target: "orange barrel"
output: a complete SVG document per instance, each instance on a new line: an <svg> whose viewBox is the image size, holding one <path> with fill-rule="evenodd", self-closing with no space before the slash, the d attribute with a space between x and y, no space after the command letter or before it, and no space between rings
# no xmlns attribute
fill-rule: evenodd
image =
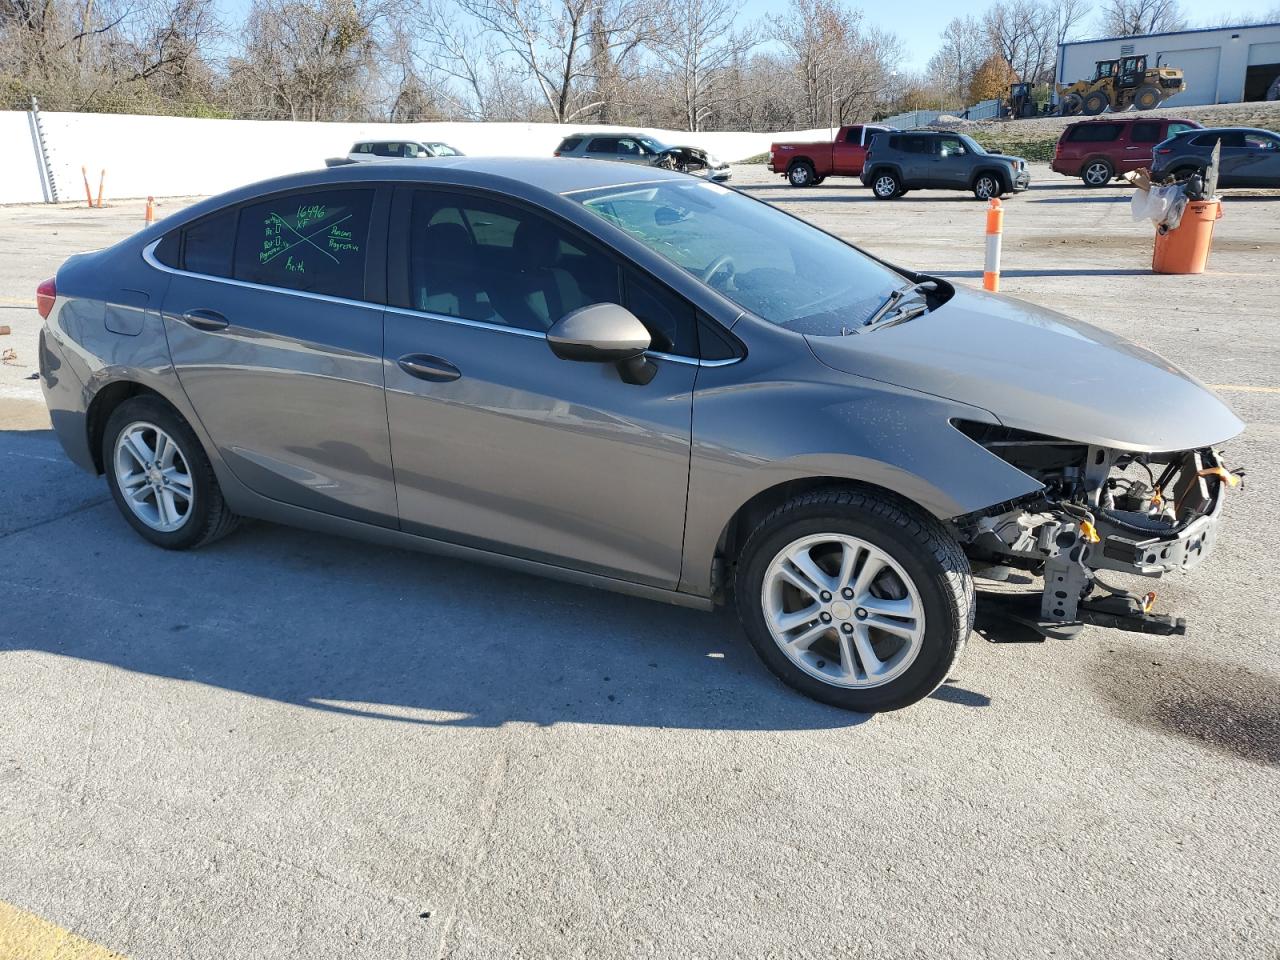
<svg viewBox="0 0 1280 960"><path fill-rule="evenodd" d="M1211 246L1215 222L1222 217L1221 202L1217 200L1190 201L1177 228L1166 232L1158 232L1155 241L1152 265L1153 272L1165 274L1199 274L1204 272Z"/></svg>

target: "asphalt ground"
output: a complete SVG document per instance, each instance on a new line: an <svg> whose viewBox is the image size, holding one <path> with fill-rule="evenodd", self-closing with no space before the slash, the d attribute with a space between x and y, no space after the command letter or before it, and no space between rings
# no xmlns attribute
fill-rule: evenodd
<svg viewBox="0 0 1280 960"><path fill-rule="evenodd" d="M1188 616L1189 636L1170 640L1089 629L1074 641L1020 646L972 639L956 675L925 703L873 718L825 708L784 689L758 664L729 613L699 613L475 566L257 523L201 552L175 555L146 546L109 503L104 482L73 469L47 427L35 373L34 287L70 253L108 243L140 225L143 206L0 208L0 345L17 353L0 367L0 958L101 958L694 957L1275 958L1280 940L1280 609L1276 555L1280 494L1280 193L1229 191L1208 274L1193 278L1150 274L1151 225L1131 222L1125 187L1092 191L1036 167L1034 189L1006 202L1003 291L1084 318L1160 352L1216 388L1248 424L1227 454L1249 477L1227 508L1216 555L1196 572L1157 583L1158 607ZM976 286L982 272L984 207L965 195L921 191L887 204L837 180L799 192L755 167L736 169L734 182L891 260ZM1011 358L1053 373L1052 357Z"/></svg>

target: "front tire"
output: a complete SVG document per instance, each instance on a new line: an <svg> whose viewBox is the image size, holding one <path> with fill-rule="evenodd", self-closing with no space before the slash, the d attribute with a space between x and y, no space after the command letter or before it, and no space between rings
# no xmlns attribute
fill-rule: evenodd
<svg viewBox="0 0 1280 960"><path fill-rule="evenodd" d="M882 200L894 199L902 194L902 186L896 175L888 171L881 171L876 173L872 179L872 187L873 193L877 199Z"/></svg>
<svg viewBox="0 0 1280 960"><path fill-rule="evenodd" d="M962 650L973 623L973 587L968 561L958 544L935 518L888 496L854 489L836 489L795 497L768 515L748 537L737 566L735 589L738 612L749 640L762 660L782 681L815 700L862 713L903 708L928 696L947 678Z"/></svg>
<svg viewBox="0 0 1280 960"><path fill-rule="evenodd" d="M1135 95L1134 102L1138 110L1145 111L1156 108L1162 101L1161 89L1153 85L1147 85L1140 88Z"/></svg>
<svg viewBox="0 0 1280 960"><path fill-rule="evenodd" d="M227 507L210 462L190 425L169 404L154 396L136 396L119 405L108 418L103 437L102 460L113 499L127 521L146 540L165 549L180 550L191 549L215 541L233 530L240 519Z"/></svg>
<svg viewBox="0 0 1280 960"><path fill-rule="evenodd" d="M974 182L973 191L975 196L978 200L985 201L995 198L999 198L1003 192L1003 188L998 178L993 174L981 174Z"/></svg>
<svg viewBox="0 0 1280 960"><path fill-rule="evenodd" d="M1086 96L1083 101L1083 114L1092 116L1102 114L1110 105L1110 100L1107 94L1101 91L1094 91Z"/></svg>

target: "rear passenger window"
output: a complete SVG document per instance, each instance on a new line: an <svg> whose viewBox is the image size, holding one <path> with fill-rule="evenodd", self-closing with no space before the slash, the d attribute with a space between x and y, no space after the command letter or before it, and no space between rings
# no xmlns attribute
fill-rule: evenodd
<svg viewBox="0 0 1280 960"><path fill-rule="evenodd" d="M588 152L616 154L618 151L619 138L596 138L591 140L588 146Z"/></svg>
<svg viewBox="0 0 1280 960"><path fill-rule="evenodd" d="M1078 125L1072 128L1068 138L1070 142L1083 142L1090 143L1111 142L1118 139L1121 129L1120 124L1096 122L1091 122Z"/></svg>
<svg viewBox="0 0 1280 960"><path fill-rule="evenodd" d="M230 277L232 273L232 253L235 236L237 210L233 209L209 215L184 229L182 261L183 270L218 277Z"/></svg>
<svg viewBox="0 0 1280 960"><path fill-rule="evenodd" d="M1131 141L1137 143L1154 143L1164 139L1161 133L1161 124L1157 122L1136 122L1131 125L1130 136Z"/></svg>
<svg viewBox="0 0 1280 960"><path fill-rule="evenodd" d="M932 152L933 148L933 141L930 137L911 136L900 137L901 144L900 148L903 152L921 154L927 154Z"/></svg>
<svg viewBox="0 0 1280 960"><path fill-rule="evenodd" d="M351 299L363 299L366 252L373 192L365 189L308 192L289 195L242 207L235 248L235 279L261 284Z"/></svg>

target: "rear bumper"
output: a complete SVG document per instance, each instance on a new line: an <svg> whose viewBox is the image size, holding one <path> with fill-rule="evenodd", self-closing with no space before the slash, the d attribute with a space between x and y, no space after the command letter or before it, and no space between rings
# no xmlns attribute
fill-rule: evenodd
<svg viewBox="0 0 1280 960"><path fill-rule="evenodd" d="M1067 161L1063 161L1056 158L1050 162L1050 169L1055 172L1067 176L1077 176L1080 172L1080 166L1079 162Z"/></svg>

